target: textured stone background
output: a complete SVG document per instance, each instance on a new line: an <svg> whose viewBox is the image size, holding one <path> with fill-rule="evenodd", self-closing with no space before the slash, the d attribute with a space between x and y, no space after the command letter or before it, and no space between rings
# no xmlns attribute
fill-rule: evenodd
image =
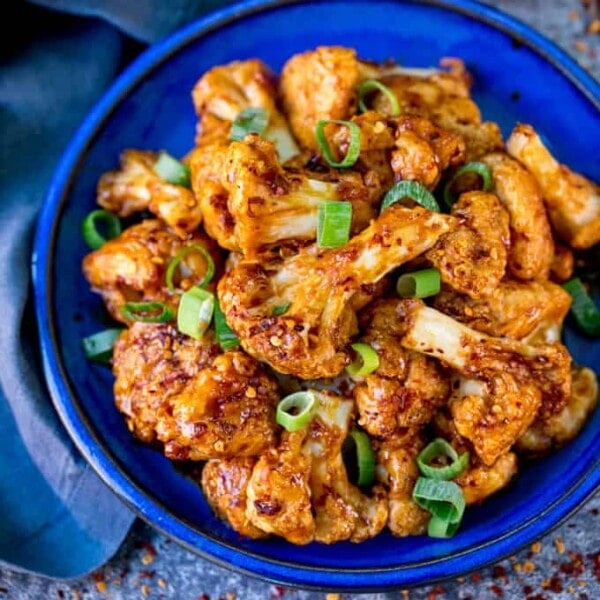
<svg viewBox="0 0 600 600"><path fill-rule="evenodd" d="M89 577L74 582L61 582L0 570L0 599L56 599L85 600L145 598L191 600L360 600L368 597L373 600L412 599L442 600L449 599L494 600L498 598L533 600L559 600L577 598L581 600L600 600L600 495L598 494L564 524L530 547L490 568L442 584L384 594L355 595L351 594L328 594L295 590L261 582L215 566L183 549L141 522L137 522L121 550L103 569ZM591 24L599 17L599 0L486 0L489 4L521 18L555 41L600 80L600 31Z"/></svg>

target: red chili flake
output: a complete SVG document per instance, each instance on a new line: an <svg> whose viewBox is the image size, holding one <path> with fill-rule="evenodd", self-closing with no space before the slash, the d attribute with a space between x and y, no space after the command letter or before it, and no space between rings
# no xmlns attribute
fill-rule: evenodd
<svg viewBox="0 0 600 600"><path fill-rule="evenodd" d="M526 599L527 600L548 600L548 597L542 594L534 594L536 595L527 596Z"/></svg>
<svg viewBox="0 0 600 600"><path fill-rule="evenodd" d="M477 583L481 581L482 576L481 573L477 572L470 574L470 579L473 583Z"/></svg>
<svg viewBox="0 0 600 600"><path fill-rule="evenodd" d="M505 594L502 588L495 584L492 585L487 588L494 593L497 597L501 597Z"/></svg>
<svg viewBox="0 0 600 600"><path fill-rule="evenodd" d="M157 554L157 551L151 543L148 542L144 542L146 543L143 543L141 547L142 547L146 550L148 554L152 555L154 558Z"/></svg>
<svg viewBox="0 0 600 600"><path fill-rule="evenodd" d="M210 596L209 595L204 593L200 596L199 596L198 600L210 600Z"/></svg>
<svg viewBox="0 0 600 600"><path fill-rule="evenodd" d="M588 511L594 516L598 516L599 513L600 515L600 509L596 508L593 508Z"/></svg>
<svg viewBox="0 0 600 600"><path fill-rule="evenodd" d="M600 553L595 553L593 554L589 554L588 557L591 560L592 564L593 573L597 581L600 582Z"/></svg>
<svg viewBox="0 0 600 600"><path fill-rule="evenodd" d="M96 582L99 582L104 580L104 577L102 571L96 571L91 574L92 579Z"/></svg>
<svg viewBox="0 0 600 600"><path fill-rule="evenodd" d="M492 577L495 579L501 579L505 584L508 580L505 569L504 567L500 565L496 565L493 569L492 573Z"/></svg>
<svg viewBox="0 0 600 600"><path fill-rule="evenodd" d="M271 600L278 600L284 596L288 590L284 587L279 585L273 585L271 591Z"/></svg>
<svg viewBox="0 0 600 600"><path fill-rule="evenodd" d="M139 578L142 579L146 578L150 579L153 578L156 572L155 570L141 570L139 573Z"/></svg>
<svg viewBox="0 0 600 600"><path fill-rule="evenodd" d="M541 583L541 587L549 590L555 593L559 593L563 591L563 584L561 579L557 575L553 575L553 576L547 579Z"/></svg>
<svg viewBox="0 0 600 600"><path fill-rule="evenodd" d="M522 590L525 595L528 595L532 593L533 591L533 587L529 585L524 585L526 586L523 586Z"/></svg>

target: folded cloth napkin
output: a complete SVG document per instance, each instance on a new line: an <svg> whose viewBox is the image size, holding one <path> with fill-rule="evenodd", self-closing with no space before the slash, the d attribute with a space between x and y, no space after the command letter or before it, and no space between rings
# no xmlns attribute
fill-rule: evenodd
<svg viewBox="0 0 600 600"><path fill-rule="evenodd" d="M38 0L34 3L14 3L11 19L4 19L3 29L11 28L13 44L7 45L7 35L2 36L0 71L0 187L3 193L0 202L0 304L5 315L0 322L0 514L0 566L61 578L75 578L96 569L112 556L126 535L135 517L103 483L78 453L56 415L45 385L37 351L36 326L30 299L30 258L33 229L49 180L61 154L80 121L125 64L143 48L199 14L224 2L200 0L134 0Z"/></svg>

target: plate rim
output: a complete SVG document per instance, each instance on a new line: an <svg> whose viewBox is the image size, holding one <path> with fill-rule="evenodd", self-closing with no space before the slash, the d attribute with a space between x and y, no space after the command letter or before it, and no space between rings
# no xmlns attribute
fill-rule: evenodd
<svg viewBox="0 0 600 600"><path fill-rule="evenodd" d="M259 555L197 530L192 524L168 511L166 507L129 477L110 448L99 439L94 427L82 409L66 374L54 321L52 266L58 226L78 163L102 126L130 89L136 86L144 76L169 59L171 55L216 29L253 14L295 4L308 4L310 0L242 0L202 16L143 51L117 78L86 115L63 153L55 170L38 217L31 260L31 267L37 325L39 330L43 369L53 405L72 440L87 462L104 482L129 508L150 525L192 552L220 566L274 583L324 591L385 591L444 580L497 562L555 528L577 510L600 486L600 456L576 483L542 513L503 535L452 555L410 564L380 568L357 568L341 571L334 568L299 565ZM475 0L391 0L395 3L435 6L464 15L505 33L531 49L559 70L600 111L600 84L556 44L517 18Z"/></svg>

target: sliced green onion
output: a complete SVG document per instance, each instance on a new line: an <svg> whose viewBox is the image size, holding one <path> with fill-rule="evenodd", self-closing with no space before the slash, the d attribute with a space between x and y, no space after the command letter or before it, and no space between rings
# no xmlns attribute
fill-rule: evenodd
<svg viewBox="0 0 600 600"><path fill-rule="evenodd" d="M184 293L181 297L177 314L177 326L179 331L195 339L201 339L210 325L214 311L215 301L215 296L210 292L200 287L194 286Z"/></svg>
<svg viewBox="0 0 600 600"><path fill-rule="evenodd" d="M357 475L356 482L359 487L367 487L372 485L374 481L376 460L374 452L372 448L369 436L364 432L357 429L354 429L349 432L349 437L346 439L352 441L355 449L356 464L357 468Z"/></svg>
<svg viewBox="0 0 600 600"><path fill-rule="evenodd" d="M86 357L91 360L102 363L108 363L112 356L114 343L123 330L118 328L110 328L98 332L82 339L83 349Z"/></svg>
<svg viewBox="0 0 600 600"><path fill-rule="evenodd" d="M394 117L400 115L400 106L396 95L391 89L379 81L372 79L362 81L358 88L358 104L361 111L366 113L369 109L365 102L365 97L371 92L378 91L384 94L390 104L391 109L390 116Z"/></svg>
<svg viewBox="0 0 600 600"><path fill-rule="evenodd" d="M432 296L438 294L441 288L441 280L440 273L435 267L414 272L402 274L397 281L396 288L398 295L404 298L423 298Z"/></svg>
<svg viewBox="0 0 600 600"><path fill-rule="evenodd" d="M563 288L571 295L573 299L570 311L578 327L586 334L590 336L596 337L600 336L600 312L591 296L588 293L586 288L580 278L576 277L563 284Z"/></svg>
<svg viewBox="0 0 600 600"><path fill-rule="evenodd" d="M442 480L450 480L460 475L469 464L469 453L465 452L459 456L455 450L447 441L442 438L436 438L421 451L417 458L417 463L422 474L433 479ZM429 463L443 456L448 458L452 461L450 465L441 466L434 466Z"/></svg>
<svg viewBox="0 0 600 600"><path fill-rule="evenodd" d="M403 180L396 183L388 190L383 199L381 206L381 212L396 202L401 202L406 199L412 200L425 208L434 212L440 212L440 208L435 198L424 185L416 181Z"/></svg>
<svg viewBox="0 0 600 600"><path fill-rule="evenodd" d="M290 432L297 431L307 426L311 420L317 407L318 403L315 393L311 391L300 391L291 394L285 397L279 402L276 412L276 422Z"/></svg>
<svg viewBox="0 0 600 600"><path fill-rule="evenodd" d="M366 376L372 373L378 368L380 363L378 354L371 346L365 343L355 343L350 346L358 355L356 360L346 367L346 372L353 376Z"/></svg>
<svg viewBox="0 0 600 600"><path fill-rule="evenodd" d="M346 168L355 164L360 154L361 138L361 132L359 126L354 122L342 120L320 120L315 127L315 133L316 139L323 157L330 166ZM337 162L330 147L324 132L324 128L331 123L345 126L349 129L350 140L347 152L344 158Z"/></svg>
<svg viewBox="0 0 600 600"><path fill-rule="evenodd" d="M217 298L215 298L214 307L214 320L216 336L218 342L222 350L226 351L239 347L240 341L238 337L228 325Z"/></svg>
<svg viewBox="0 0 600 600"><path fill-rule="evenodd" d="M462 490L454 481L437 480L425 477L419 477L414 485L412 496L415 503L432 514L435 520L428 532L434 537L440 537L445 528L445 537L451 536L456 532L464 514L465 502ZM439 521L448 524L443 526Z"/></svg>
<svg viewBox="0 0 600 600"><path fill-rule="evenodd" d="M292 303L288 302L283 304L277 305L272 309L272 315L275 316L280 316L286 313L290 307Z"/></svg>
<svg viewBox="0 0 600 600"><path fill-rule="evenodd" d="M103 246L108 240L117 237L122 231L120 219L114 214L104 209L97 209L89 213L84 219L82 223L82 235L85 242L92 250L96 250ZM97 229L100 224L102 224L107 233L104 235Z"/></svg>
<svg viewBox="0 0 600 600"><path fill-rule="evenodd" d="M446 539L454 536L460 526L460 522L454 523L447 520L432 516L428 523L428 533L429 537Z"/></svg>
<svg viewBox="0 0 600 600"><path fill-rule="evenodd" d="M202 279L196 284L200 287L207 285L213 278L215 271L215 265L212 256L206 248L200 244L195 243L186 246L181 249L170 262L165 273L165 279L168 289L172 292L179 292L175 288L174 282L173 282L175 271L183 259L192 252L198 252L202 255L207 264L206 271Z"/></svg>
<svg viewBox="0 0 600 600"><path fill-rule="evenodd" d="M323 200L318 204L317 227L317 246L324 248L336 248L344 245L349 241L352 216L352 203L343 201Z"/></svg>
<svg viewBox="0 0 600 600"><path fill-rule="evenodd" d="M450 181L444 186L444 201L449 208L454 204L457 198L455 196L452 191L452 186L463 176L467 174L475 174L479 176L481 182L479 190L488 191L492 188L492 174L489 166L481 162L469 162L458 169Z"/></svg>
<svg viewBox="0 0 600 600"><path fill-rule="evenodd" d="M121 309L123 316L127 319L133 321L147 322L151 323L166 322L172 320L174 316L172 309L166 303L155 301L144 301L140 302L126 302Z"/></svg>
<svg viewBox="0 0 600 600"><path fill-rule="evenodd" d="M230 141L242 141L249 133L256 133L260 135L264 134L268 126L269 120L269 112L262 108L248 107L240 112L232 124L230 134Z"/></svg>
<svg viewBox="0 0 600 600"><path fill-rule="evenodd" d="M182 186L187 188L191 188L191 173L189 167L166 152L161 151L154 165L154 169L156 173L160 178L169 183Z"/></svg>

